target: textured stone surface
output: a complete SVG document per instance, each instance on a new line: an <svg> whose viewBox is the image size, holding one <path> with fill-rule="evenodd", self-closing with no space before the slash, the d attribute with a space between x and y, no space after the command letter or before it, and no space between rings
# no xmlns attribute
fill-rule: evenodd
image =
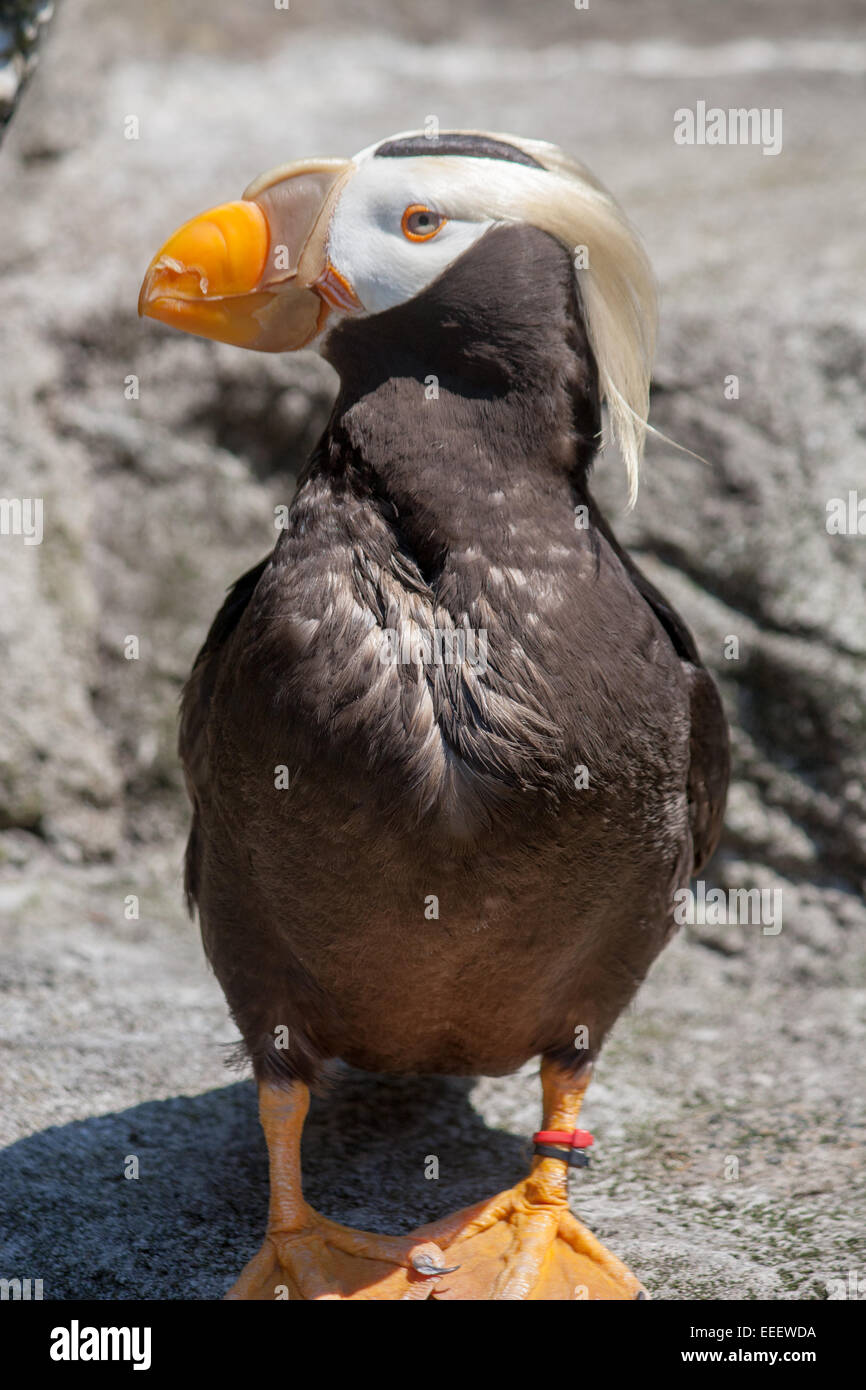
<svg viewBox="0 0 866 1390"><path fill-rule="evenodd" d="M653 404L654 425L708 463L652 440L637 511L624 516L621 472L609 453L598 464L598 489L619 532L693 627L732 716L736 777L715 884L783 890L782 932L724 925L687 927L665 954L604 1054L585 1114L598 1139L597 1167L575 1179L575 1208L661 1298L817 1298L864 1261L862 1195L857 1189L866 980L862 891L866 874L866 539L826 533L826 501L865 484L864 150L855 138L866 38L855 4L731 6L611 3L579 13L562 4L439 5L293 6L289 13L221 2L120 7L63 6L0 156L0 323L0 496L44 498L44 543L0 535L0 1076L2 1276L43 1278L46 1297L217 1297L259 1240L267 1189L252 1088L223 1067L234 1030L180 902L180 855L186 814L173 747L177 692L225 587L273 544L273 518L326 415L334 378L316 358L261 358L175 336L134 316L140 274L162 237L190 212L236 194L255 172L304 153L343 153L437 113L441 121L548 136L573 149L611 184L644 234L662 286L662 333ZM346 1073L314 1110L305 1144L309 1195L332 1215L379 1229L405 1229L518 1178L537 1119L538 1085L531 1069L508 1080L398 1082ZM774 159L753 148L683 149L672 144L673 110L696 102L784 108L785 149ZM440 1157L439 1182L424 1180L425 1155ZM121 1176L130 1154L141 1160L137 1182ZM128 115L140 119L139 140L123 138ZM739 377L739 400L724 399L729 375ZM139 639L138 660L124 659L127 637Z"/></svg>

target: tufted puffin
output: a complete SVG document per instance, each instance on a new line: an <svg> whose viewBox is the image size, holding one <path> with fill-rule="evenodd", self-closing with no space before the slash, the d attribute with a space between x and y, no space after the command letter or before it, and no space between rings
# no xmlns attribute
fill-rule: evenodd
<svg viewBox="0 0 866 1390"><path fill-rule="evenodd" d="M338 371L339 391L328 426L304 470L274 551L235 583L200 652L182 698L180 750L193 810L186 862L187 894L254 1071L269 1154L270 1204L265 1241L227 1296L240 1299L632 1299L648 1297L639 1281L568 1209L567 1170L585 1162L590 1136L575 1127L594 1058L674 929L674 896L709 859L719 836L728 779L728 733L719 698L686 625L620 546L588 489L605 407L635 495L647 419L655 318L654 282L644 251L619 206L591 174L551 144L511 136L459 131L392 136L352 158L292 162L255 180L242 197L183 224L149 265L139 312L191 333L271 353L313 347ZM543 1118L529 1175L512 1189L402 1237L351 1231L312 1209L301 1194L300 1140L311 1091L334 1058L374 1072L505 1075L540 1056Z"/></svg>

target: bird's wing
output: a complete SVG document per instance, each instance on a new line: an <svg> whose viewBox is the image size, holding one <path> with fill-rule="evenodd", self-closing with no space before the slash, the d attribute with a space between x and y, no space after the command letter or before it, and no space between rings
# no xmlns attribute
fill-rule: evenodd
<svg viewBox="0 0 866 1390"><path fill-rule="evenodd" d="M196 659L182 696L178 747L193 811L192 821L185 858L185 890L191 912L198 898L200 842L199 805L207 790L209 767L207 729L209 709L221 653L243 614L270 559L269 555L233 584L209 631L207 638Z"/></svg>
<svg viewBox="0 0 866 1390"><path fill-rule="evenodd" d="M715 683L701 662L693 636L683 620L617 541L601 514L595 508L593 521L617 554L632 583L652 610L668 636L683 666L690 692L690 760L687 784L687 792L694 858L693 875L699 875L715 851L721 834L730 773L730 755L728 727L719 693Z"/></svg>
<svg viewBox="0 0 866 1390"><path fill-rule="evenodd" d="M713 680L701 665L689 670L691 720L690 761L688 780L688 799L694 851L693 875L700 874L716 849L721 834L730 772L730 758L728 728L718 690Z"/></svg>

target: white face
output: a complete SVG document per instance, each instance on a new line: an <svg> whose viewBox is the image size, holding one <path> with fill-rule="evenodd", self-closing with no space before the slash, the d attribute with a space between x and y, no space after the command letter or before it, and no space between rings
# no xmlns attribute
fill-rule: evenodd
<svg viewBox="0 0 866 1390"><path fill-rule="evenodd" d="M345 185L332 217L328 237L328 256L332 265L351 286L367 314L375 314L411 300L459 258L494 224L480 212L476 221L467 219L466 199L461 197L462 211L458 217L449 205L447 171L438 157L400 158L374 158L364 154L358 157L358 168Z"/></svg>

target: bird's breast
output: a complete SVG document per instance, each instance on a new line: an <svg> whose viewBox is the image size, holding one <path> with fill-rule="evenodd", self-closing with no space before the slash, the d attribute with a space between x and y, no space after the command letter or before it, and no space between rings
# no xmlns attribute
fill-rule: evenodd
<svg viewBox="0 0 866 1390"><path fill-rule="evenodd" d="M414 817L437 816L459 836L471 833L495 814L497 802L528 793L555 797L568 765L564 731L556 712L557 696L545 667L543 626L526 575L493 567L486 582L461 603L458 584L452 583L449 603L418 575L405 574L405 561L382 565L356 547L320 566L315 582L288 581L265 625L256 619L257 633L267 632L268 659L264 658L261 638L248 652L260 672L265 668L291 711L296 733L305 729L326 745L328 755L366 765L372 779L382 778L405 799ZM517 602L522 590L529 602Z"/></svg>

